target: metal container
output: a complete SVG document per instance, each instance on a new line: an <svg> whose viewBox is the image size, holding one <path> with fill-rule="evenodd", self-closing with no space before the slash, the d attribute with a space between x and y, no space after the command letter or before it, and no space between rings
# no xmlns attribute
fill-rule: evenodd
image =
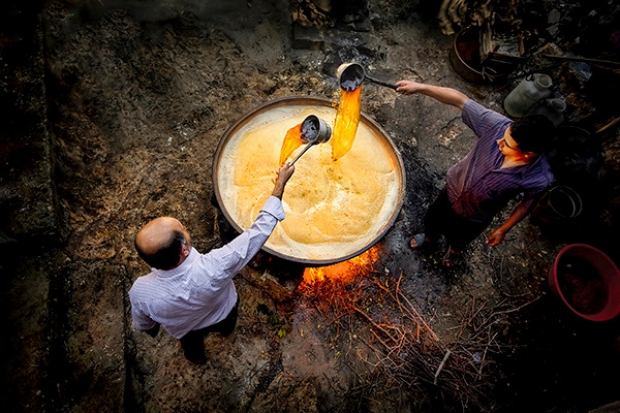
<svg viewBox="0 0 620 413"><path fill-rule="evenodd" d="M572 188L565 186L554 186L543 195L533 210L533 214L537 216L542 222L547 223L555 222L564 224L578 217L582 211L582 201L580 195Z"/></svg>
<svg viewBox="0 0 620 413"><path fill-rule="evenodd" d="M544 99L537 104L527 115L540 115L544 116L548 119L557 127L564 121L564 112L566 108L566 104L564 100L560 98L552 98L548 99Z"/></svg>
<svg viewBox="0 0 620 413"><path fill-rule="evenodd" d="M496 61L492 62L491 61L481 62L480 49L480 31L478 27L466 27L457 33L455 37L449 53L449 60L452 67L462 78L470 82L479 84L486 83L494 83L504 81L508 73L514 69L514 64Z"/></svg>
<svg viewBox="0 0 620 413"><path fill-rule="evenodd" d="M292 96L265 103L245 114L224 132L214 156L212 175L215 195L222 214L238 233L242 232L248 226L246 217L240 218L235 203L233 176L239 177L239 171L235 165L236 147L245 147L254 145L254 141L247 142L243 136L255 136L249 131L256 125L267 128L274 140L271 145L257 142L255 152L262 162L268 163L274 179L278 167L279 149L283 138L288 129L310 114L316 115L329 123L335 119L336 110L331 100L323 98L298 96ZM377 161L376 157L382 157L382 165L388 165L390 181L396 187L389 199L382 203L381 213L376 215L370 214L356 219L361 224L372 223L372 230L360 237L349 237L343 233L343 239L351 240L332 245L328 245L321 247L329 254L321 254L313 252L314 245L305 245L296 241L297 249L292 253L286 245L269 243L273 239L277 239L282 236L275 231L262 249L277 257L291 261L313 266L328 265L347 260L361 254L379 241L390 230L397 218L404 202L405 180L405 168L401 157L394 143L383 129L362 112L355 142L351 152L337 162L348 156L359 156L355 146L372 139L373 150L368 152L368 159L356 159L355 167L362 173ZM309 166L311 159L321 151L316 150L308 152L309 160L295 164L296 170L284 193L283 200L286 210L296 189L294 179L317 179L320 173L319 168ZM263 200L263 195L252 198L252 207L261 208ZM261 184L270 192L273 187L273 180L264 180ZM323 151L331 150L331 144L327 143L319 145ZM287 219L277 225L283 229L289 216L287 211ZM246 176L255 173L250 169L243 179L255 179ZM299 227L308 224L301 220L292 222L299 222ZM336 222L340 219L340 214L333 214ZM309 212L314 205L308 205ZM330 183L322 181L323 186ZM244 225L239 223L245 219Z"/></svg>
<svg viewBox="0 0 620 413"><path fill-rule="evenodd" d="M553 85L552 79L549 75L534 73L533 75L525 77L504 99L503 106L508 115L515 117L523 117L531 110L542 100L552 95L553 91L550 89Z"/></svg>

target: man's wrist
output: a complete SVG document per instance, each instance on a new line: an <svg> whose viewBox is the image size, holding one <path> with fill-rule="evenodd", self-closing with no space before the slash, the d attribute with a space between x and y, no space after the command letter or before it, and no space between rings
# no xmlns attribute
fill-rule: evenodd
<svg viewBox="0 0 620 413"><path fill-rule="evenodd" d="M277 183L272 192L272 196L276 197L280 199L282 198L284 187L280 185L279 186Z"/></svg>
<svg viewBox="0 0 620 413"><path fill-rule="evenodd" d="M496 231L497 234L504 235L508 232L509 228L508 229L504 229L500 227Z"/></svg>

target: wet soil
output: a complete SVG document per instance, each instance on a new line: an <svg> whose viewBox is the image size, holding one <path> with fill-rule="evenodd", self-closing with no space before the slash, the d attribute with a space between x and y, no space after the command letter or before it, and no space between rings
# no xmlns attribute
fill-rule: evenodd
<svg viewBox="0 0 620 413"><path fill-rule="evenodd" d="M425 253L406 247L410 238L421 226L426 208L441 188L446 170L466 153L475 138L461 122L458 111L422 96L402 97L389 88L365 84L361 109L384 128L399 150L406 166L406 195L400 218L375 248L379 257L363 268L336 270L356 274L352 279L309 284L302 281L304 266L261 253L234 279L241 298L239 322L233 336L213 335L206 339L207 365L192 365L183 358L177 341L164 332L154 339L132 328L127 293L132 281L149 270L133 250L133 235L149 220L166 214L184 221L198 250L205 252L234 236L217 207L212 178L213 155L225 130L247 112L268 101L287 96L336 96L335 68L352 57L366 64L374 77L391 81L410 79L454 87L499 112L509 86L467 83L447 62L453 38L442 34L433 17L415 13L403 20L389 3L377 2L372 32L297 27L292 21L288 2L264 2L224 1L203 4L164 2L49 2L33 17L45 64L44 79L54 163L54 183L68 229L66 239L53 247L4 242L5 259L1 268L8 285L0 294L8 345L1 360L5 371L0 402L4 411L359 412L457 411L522 412L585 412L619 399L620 327L617 320L594 323L573 315L549 289L546 276L559 250L570 242L585 242L605 250L616 260L615 244L609 244L608 208L595 206L575 220L549 224L528 218L511 231L502 245L490 249L478 238L466 253L464 263L451 271L440 266L443 249ZM509 216L506 209L492 226Z"/></svg>

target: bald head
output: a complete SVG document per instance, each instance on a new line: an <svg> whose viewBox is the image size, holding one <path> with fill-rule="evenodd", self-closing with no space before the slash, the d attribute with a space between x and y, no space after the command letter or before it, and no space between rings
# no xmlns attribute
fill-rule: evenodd
<svg viewBox="0 0 620 413"><path fill-rule="evenodd" d="M142 228L137 234L135 238L135 246L140 257L146 261L151 267L163 270L168 270L174 268L180 264L189 253L191 246L190 236L185 227L177 219L170 217L161 217L151 221Z"/></svg>

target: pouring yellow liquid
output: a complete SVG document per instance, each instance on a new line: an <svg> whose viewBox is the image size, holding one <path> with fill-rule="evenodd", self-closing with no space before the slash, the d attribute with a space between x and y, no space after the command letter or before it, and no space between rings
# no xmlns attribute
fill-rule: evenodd
<svg viewBox="0 0 620 413"><path fill-rule="evenodd" d="M331 139L332 143L332 160L336 161L349 152L353 145L358 127L361 111L361 101L362 85L351 91L341 90L341 94L334 123L334 128ZM280 152L279 164L281 167L291 154L304 143L302 139L302 124L298 124L287 131Z"/></svg>
<svg viewBox="0 0 620 413"><path fill-rule="evenodd" d="M279 165L282 166L289 156L298 148L303 144L302 135L302 123L301 123L293 127L288 130L285 136L280 153Z"/></svg>
<svg viewBox="0 0 620 413"><path fill-rule="evenodd" d="M349 152L353 144L359 123L361 108L361 97L362 85L351 91L341 90L340 102L338 106L334 128L332 135L332 160L336 161Z"/></svg>

